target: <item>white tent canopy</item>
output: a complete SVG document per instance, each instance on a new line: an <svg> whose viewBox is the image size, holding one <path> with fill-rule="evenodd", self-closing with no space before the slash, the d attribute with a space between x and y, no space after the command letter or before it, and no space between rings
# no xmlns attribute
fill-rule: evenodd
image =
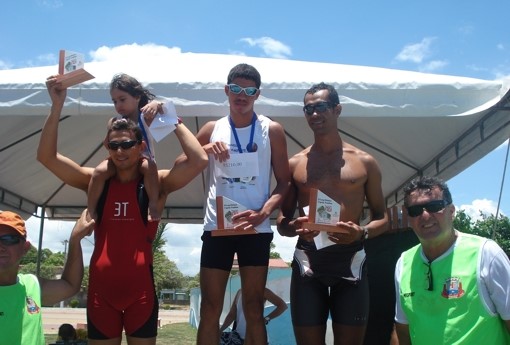
<svg viewBox="0 0 510 345"><path fill-rule="evenodd" d="M510 137L510 92L505 80L488 81L475 79L368 67L226 55L182 53L178 50L168 50L159 55L144 56L142 60L127 56L121 61L87 63L85 67L96 78L69 90L59 131L59 151L82 165L94 166L107 156L101 145L107 119L115 114L109 93L109 82L115 73L123 72L134 76L158 96L172 100L187 126L195 132L206 122L228 114L228 103L223 90L229 70L238 63L250 63L262 74L261 96L255 106L256 112L270 117L283 125L287 135L289 157L312 143L313 137L303 116L302 102L305 91L314 83L323 81L332 84L338 91L343 108L337 126L344 140L372 154L379 161L383 175L383 190L388 207L402 202L401 186L417 174L437 175L449 180ZM50 218L75 218L86 204L84 193L65 185L36 161L36 152L41 128L49 111L50 101L44 83L47 76L57 73L57 66L42 67L0 71L0 115L2 123L0 130L0 209L12 209L27 215L35 214L38 207L43 207ZM164 218L176 222L196 222L201 220L204 189L203 178L199 177L183 189L169 196ZM168 168L181 150L176 139L172 134L156 146L159 168Z"/></svg>

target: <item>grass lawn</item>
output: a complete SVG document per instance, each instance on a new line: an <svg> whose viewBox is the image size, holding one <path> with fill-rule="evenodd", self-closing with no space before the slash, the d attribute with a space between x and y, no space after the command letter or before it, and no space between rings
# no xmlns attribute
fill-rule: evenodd
<svg viewBox="0 0 510 345"><path fill-rule="evenodd" d="M190 323L173 323L164 326L158 330L157 344L160 345L192 345L196 343L196 338L197 330L191 327ZM54 343L56 339L56 334L45 334L46 344ZM122 344L127 344L127 343L124 337Z"/></svg>

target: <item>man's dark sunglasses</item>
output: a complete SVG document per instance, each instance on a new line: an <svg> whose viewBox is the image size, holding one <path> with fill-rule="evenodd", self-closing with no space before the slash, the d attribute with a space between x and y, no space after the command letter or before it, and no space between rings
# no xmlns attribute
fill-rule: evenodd
<svg viewBox="0 0 510 345"><path fill-rule="evenodd" d="M321 113L322 113L328 110L328 108L333 108L335 105L329 102L328 102L322 101L324 102L319 102L312 104L305 105L302 110L306 113L305 114L310 116L314 114L314 112Z"/></svg>
<svg viewBox="0 0 510 345"><path fill-rule="evenodd" d="M407 209L408 216L413 218L422 215L424 210L425 210L429 213L436 213L441 211L449 204L447 201L443 200L434 200L425 204L409 206Z"/></svg>
<svg viewBox="0 0 510 345"><path fill-rule="evenodd" d="M112 141L108 142L108 148L111 150L118 150L119 147L123 149L123 150L127 150L133 147L141 141L134 140L130 140L128 141L124 141L120 142L116 141Z"/></svg>
<svg viewBox="0 0 510 345"><path fill-rule="evenodd" d="M236 84L228 84L228 85L230 92L231 92L235 94L240 94L243 90L246 95L251 97L255 96L258 90L258 88L254 87L248 87L244 88Z"/></svg>
<svg viewBox="0 0 510 345"><path fill-rule="evenodd" d="M0 243L5 246L11 246L19 244L23 239L21 236L11 234L8 234L0 236Z"/></svg>

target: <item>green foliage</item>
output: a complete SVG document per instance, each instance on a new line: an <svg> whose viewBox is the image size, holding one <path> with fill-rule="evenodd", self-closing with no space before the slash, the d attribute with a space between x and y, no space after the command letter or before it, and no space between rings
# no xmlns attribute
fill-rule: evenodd
<svg viewBox="0 0 510 345"><path fill-rule="evenodd" d="M20 263L21 265L25 265L29 263L33 263L36 264L37 262L37 258L38 252L36 248L32 245L31 246L29 250L22 259Z"/></svg>
<svg viewBox="0 0 510 345"><path fill-rule="evenodd" d="M89 277L89 268L87 265L84 269L84 274L83 278L82 283L81 285L83 290L87 290L88 289Z"/></svg>
<svg viewBox="0 0 510 345"><path fill-rule="evenodd" d="M279 253L275 251L274 251L276 246L272 241L270 244L270 258L273 259L281 259L281 257Z"/></svg>
<svg viewBox="0 0 510 345"><path fill-rule="evenodd" d="M63 267L66 259L64 253L59 252L57 253L53 253L47 257L45 261L44 260L45 265L52 266L58 266Z"/></svg>
<svg viewBox="0 0 510 345"><path fill-rule="evenodd" d="M153 253L159 252L163 252L164 250L164 246L166 245L166 241L164 238L164 231L165 233L167 223L160 222L158 226L154 241L153 241L152 245Z"/></svg>
<svg viewBox="0 0 510 345"><path fill-rule="evenodd" d="M60 268L58 267L41 264L40 268L40 272L39 276L43 278L50 279L54 279L57 271ZM35 263L29 263L20 267L20 273L30 273L36 275L37 264Z"/></svg>
<svg viewBox="0 0 510 345"><path fill-rule="evenodd" d="M154 255L154 279L156 287L156 291L158 295L162 289L178 289L183 288L185 281L183 274L179 271L175 263L169 260L163 252L157 251Z"/></svg>
<svg viewBox="0 0 510 345"><path fill-rule="evenodd" d="M79 301L78 299L73 299L69 302L69 306L72 308L76 308L78 307L80 302Z"/></svg>
<svg viewBox="0 0 510 345"><path fill-rule="evenodd" d="M493 239L507 254L510 253L510 219L505 216L501 216L496 220L495 215L487 215L480 213L481 218L473 222L472 219L462 210L456 213L453 225L459 231Z"/></svg>
<svg viewBox="0 0 510 345"><path fill-rule="evenodd" d="M186 276L185 279L185 285L183 288L189 291L190 290L193 288L201 286L200 285L200 273L198 273L194 276Z"/></svg>

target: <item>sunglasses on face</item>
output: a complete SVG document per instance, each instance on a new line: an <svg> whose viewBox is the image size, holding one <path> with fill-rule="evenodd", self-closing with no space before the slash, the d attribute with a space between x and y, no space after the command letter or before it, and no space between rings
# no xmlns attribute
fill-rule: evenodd
<svg viewBox="0 0 510 345"><path fill-rule="evenodd" d="M334 107L333 103L322 101L324 102L319 102L312 104L304 105L303 110L305 114L310 116L314 114L315 112L320 113L322 113L326 111L330 108Z"/></svg>
<svg viewBox="0 0 510 345"><path fill-rule="evenodd" d="M11 246L19 244L22 241L22 237L18 236L19 235L8 234L6 235L4 235L0 236L0 243L5 246Z"/></svg>
<svg viewBox="0 0 510 345"><path fill-rule="evenodd" d="M417 205L415 205L407 207L407 212L410 218L411 217L417 217L423 214L424 209L425 210L429 213L436 213L441 211L449 204L447 201L443 200L434 200L425 204Z"/></svg>
<svg viewBox="0 0 510 345"><path fill-rule="evenodd" d="M248 87L244 88L236 84L228 84L227 86L229 87L229 91L235 94L239 94L243 91L247 96L251 96L251 97L255 96L258 90L256 87Z"/></svg>
<svg viewBox="0 0 510 345"><path fill-rule="evenodd" d="M119 147L124 150L127 150L133 147L140 142L136 140L130 140L128 141L124 141L120 142L116 141L109 141L107 146L110 150L114 150L114 151L118 150Z"/></svg>

